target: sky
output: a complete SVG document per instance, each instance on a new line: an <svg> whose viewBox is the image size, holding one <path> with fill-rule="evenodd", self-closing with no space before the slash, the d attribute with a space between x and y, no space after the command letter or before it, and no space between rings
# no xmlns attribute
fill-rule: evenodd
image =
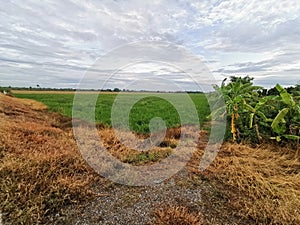
<svg viewBox="0 0 300 225"><path fill-rule="evenodd" d="M169 43L180 46L199 58L209 70L218 85L225 78L233 75L238 76L248 75L255 78L254 83L269 88L279 83L285 86L300 84L300 0L284 0L280 1L270 0L192 0L188 1L174 0L84 0L42 0L7 0L0 3L0 86L37 87L63 87L76 88L88 70L93 69L98 60L120 46L135 42L160 42ZM172 82L177 80L184 90L194 90L193 82L189 81L179 69L168 65L150 62L144 62L127 66L119 70L123 79L115 79L107 83L107 87L118 88L134 87L138 89L143 87L128 85L133 82L140 83L158 75L165 80ZM103 69L100 74L109 78L110 74ZM164 89L164 84L155 88ZM129 51L127 57L132 57Z"/></svg>

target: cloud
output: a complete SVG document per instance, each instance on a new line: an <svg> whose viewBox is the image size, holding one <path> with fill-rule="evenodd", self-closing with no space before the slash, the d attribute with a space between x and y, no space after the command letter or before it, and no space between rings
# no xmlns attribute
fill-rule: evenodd
<svg viewBox="0 0 300 225"><path fill-rule="evenodd" d="M290 84L294 84L300 71L299 53L300 25L300 2L296 0L283 1L267 0L263 1L257 0L244 1L236 0L210 0L196 1L166 0L144 1L137 0L119 1L102 0L104 1L54 0L37 1L31 0L3 1L0 6L0 79L1 85L22 86L29 86L39 82L41 86L62 87L75 87L89 67L94 64L95 60L118 46L135 41L166 41L181 45L200 57L214 73L219 81L225 76L237 74L247 74L256 78L262 83L266 84L269 76L275 76L277 82L287 83L286 76L292 76ZM160 69L147 68L154 76L160 73ZM177 79L178 73L168 79ZM141 76L138 72L131 76Z"/></svg>

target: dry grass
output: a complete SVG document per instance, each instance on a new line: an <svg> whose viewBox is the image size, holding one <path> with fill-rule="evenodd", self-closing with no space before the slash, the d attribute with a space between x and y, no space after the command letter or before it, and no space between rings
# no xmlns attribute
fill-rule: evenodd
<svg viewBox="0 0 300 225"><path fill-rule="evenodd" d="M240 216L251 218L258 224L300 224L300 163L294 152L287 149L277 149L273 146L260 146L256 148L227 143L223 147L217 158L204 174L209 178L217 180L220 185L220 190L223 196L229 195L229 204L233 209L234 212Z"/></svg>
<svg viewBox="0 0 300 225"><path fill-rule="evenodd" d="M202 225L203 223L203 219L201 213L193 213L189 211L186 207L182 206L173 206L167 205L169 206L163 206L162 208L158 209L154 212L155 218L155 220L153 224L158 225Z"/></svg>
<svg viewBox="0 0 300 225"><path fill-rule="evenodd" d="M7 116L9 113L13 113L28 112L34 110L46 110L48 107L42 103L34 100L28 99L22 99L14 98L9 95L5 95L1 93L0 92L0 97L2 105L0 106L1 112L6 114Z"/></svg>
<svg viewBox="0 0 300 225"><path fill-rule="evenodd" d="M0 175L1 179L0 184L0 205L3 216L3 220L15 224L38 224L46 222L47 215L58 212L64 206L71 203L84 200L93 195L88 186L96 179L95 174L88 168L78 153L70 131L64 131L58 128L53 127L51 124L56 122L54 118L51 120L51 115L45 112L34 111L42 108L40 104L33 101L29 102L0 95L0 157L1 162L0 169Z"/></svg>
<svg viewBox="0 0 300 225"><path fill-rule="evenodd" d="M14 94L73 94L76 92L74 91L63 91L55 90L51 91L39 90L12 90L11 92Z"/></svg>
<svg viewBox="0 0 300 225"><path fill-rule="evenodd" d="M19 98L21 99L14 99L14 101L19 103L20 104L26 105L27 107L33 110L46 110L48 107L42 103L38 102L34 100L28 99L23 99Z"/></svg>
<svg viewBox="0 0 300 225"><path fill-rule="evenodd" d="M129 163L135 165L150 164L156 162L169 156L172 152L172 148L176 147L178 140L176 140L174 136L177 135L178 130L179 130L179 137L180 135L180 129L176 129L171 129L167 131L166 137L159 146L152 146L151 150L140 151L135 149L141 149L143 141L146 136L140 135L141 136L134 135L130 135L126 132L119 134L126 139L125 143L122 143L115 134L113 129L109 128L102 128L98 130L98 133L105 146L112 155L121 161L125 163ZM130 142L130 146L136 147L133 149L128 147L127 147Z"/></svg>
<svg viewBox="0 0 300 225"><path fill-rule="evenodd" d="M75 94L75 91L69 91L51 90L50 91L44 90L12 90L11 92L14 94ZM104 91L76 91L76 93L87 94L120 94L120 92L116 92L110 91L112 92ZM143 94L147 92L145 92L122 92L122 94Z"/></svg>

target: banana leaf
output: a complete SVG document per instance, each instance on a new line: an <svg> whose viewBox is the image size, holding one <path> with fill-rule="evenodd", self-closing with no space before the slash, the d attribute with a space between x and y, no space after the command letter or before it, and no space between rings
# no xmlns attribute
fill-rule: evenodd
<svg viewBox="0 0 300 225"><path fill-rule="evenodd" d="M280 123L284 121L284 117L286 116L289 111L289 108L285 108L279 111L279 112L273 121L271 125L271 126L274 131L275 132L279 134L283 134L285 132L285 128L280 126Z"/></svg>

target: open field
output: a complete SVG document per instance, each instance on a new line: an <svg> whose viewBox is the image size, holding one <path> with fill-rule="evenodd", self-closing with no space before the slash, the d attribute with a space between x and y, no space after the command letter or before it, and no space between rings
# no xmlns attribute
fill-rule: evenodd
<svg viewBox="0 0 300 225"><path fill-rule="evenodd" d="M144 98L134 104L131 110L129 119L130 123L130 129L138 133L149 133L149 123L152 118L159 117L164 120L168 128L180 126L181 122L180 118L176 110L171 103L163 99L166 96L172 99L183 110L190 110L183 96L185 95L178 93L176 94L172 93L151 93L151 97L147 97L150 93L121 93L123 97L122 102L129 105L132 103L129 103L138 97ZM74 97L74 92L60 92L56 91L52 92L48 91L44 92L40 91L14 91L13 93L15 97L33 99L43 103L48 106L49 110L54 112L58 112L66 116L71 117ZM118 94L107 92L103 94L101 91L96 104L95 115L95 119L97 123L108 126L112 126L111 117L111 109ZM200 124L202 125L205 121L210 112L209 106L206 98L204 94L191 94L189 95L195 106L197 111ZM192 118L188 117L192 114L187 111L185 114L185 124L193 124L198 123ZM99 93L83 92L86 95L94 95Z"/></svg>
<svg viewBox="0 0 300 225"><path fill-rule="evenodd" d="M254 149L248 146L228 143L224 144L214 162L203 172L198 171L198 166L208 139L206 131L199 131L200 139L195 153L185 169L162 183L152 187L132 187L115 184L105 178L98 175L85 163L78 150L72 132L71 119L45 110L45 106L33 100L19 99L5 96L0 94L0 155L1 159L0 174L0 207L4 224L150 224L189 224L193 225L206 224L273 224L292 225L300 223L299 209L300 205L300 163L294 152L282 147L267 144L257 145ZM172 145L176 144L180 128L169 129L162 145L148 152L139 152L120 146L111 128L98 126L99 135L110 153L121 161L135 165L144 165L158 161L172 153Z"/></svg>

